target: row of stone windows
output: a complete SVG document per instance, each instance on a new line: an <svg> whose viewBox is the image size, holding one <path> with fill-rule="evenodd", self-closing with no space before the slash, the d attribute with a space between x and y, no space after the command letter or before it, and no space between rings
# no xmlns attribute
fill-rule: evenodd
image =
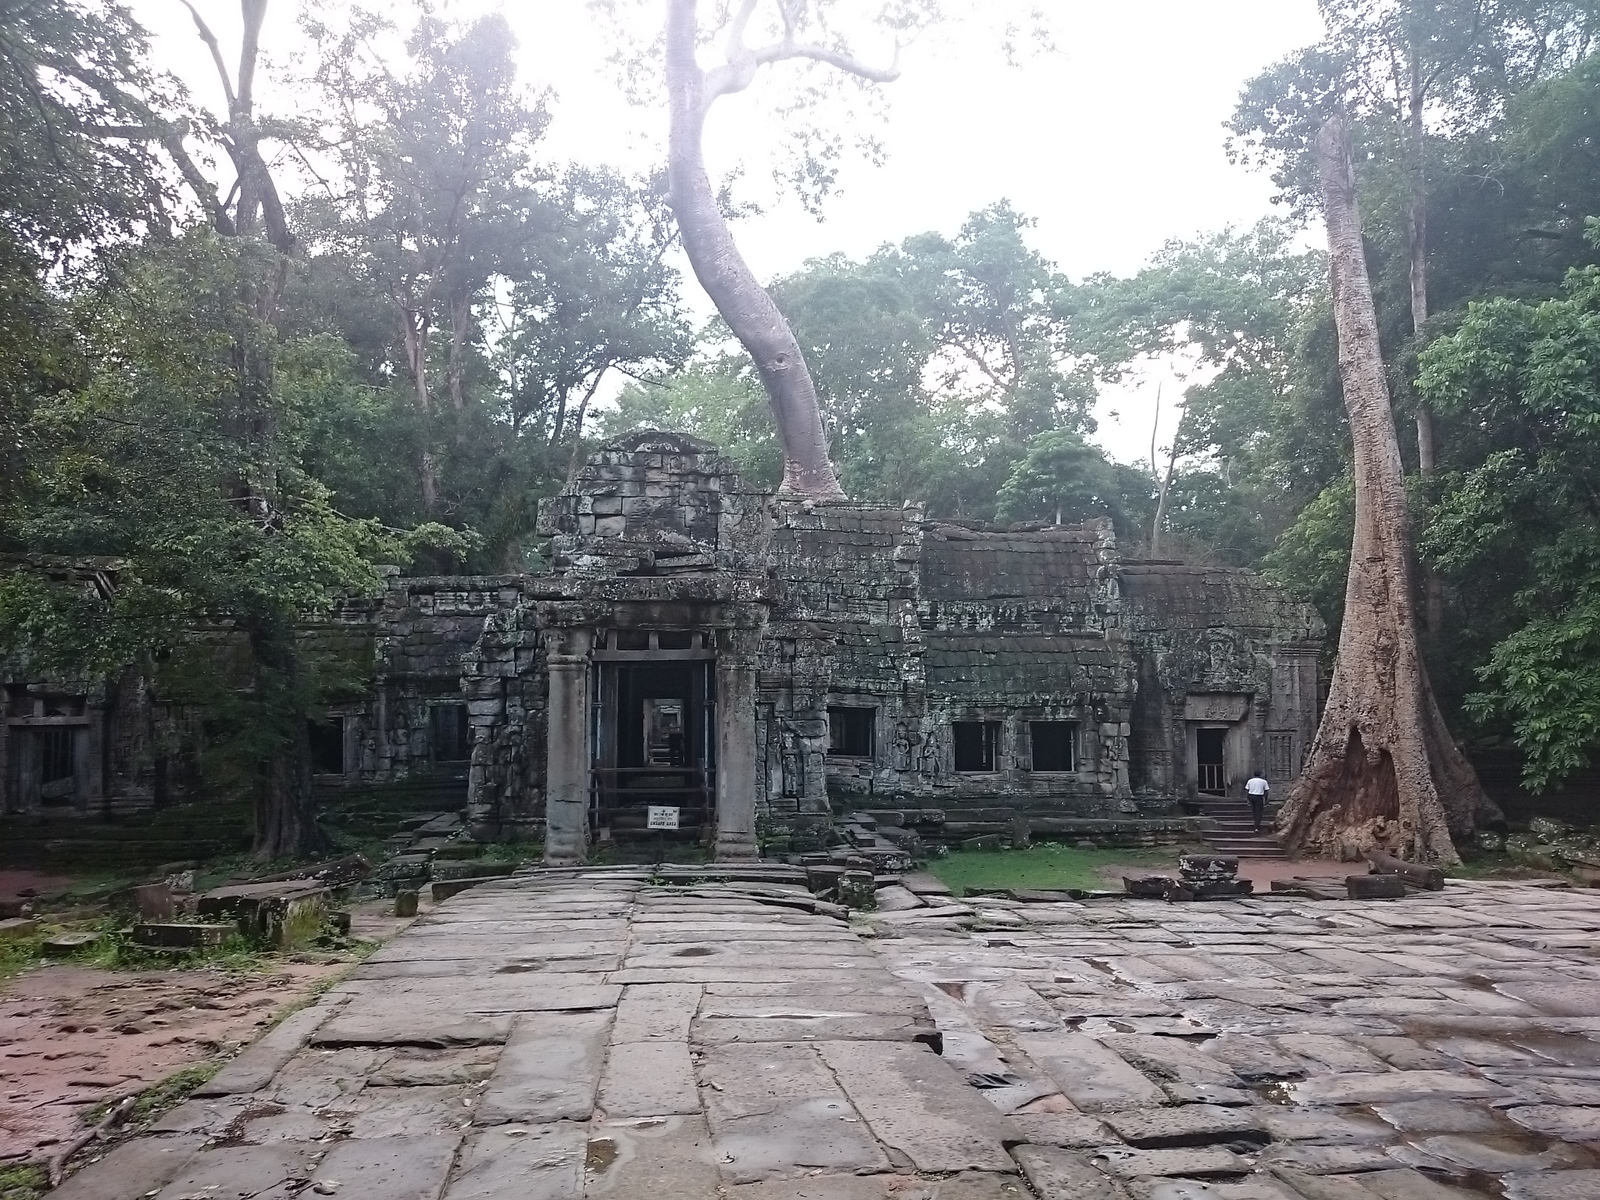
<svg viewBox="0 0 1600 1200"><path fill-rule="evenodd" d="M1073 721L1042 721L1026 721L1030 746L1030 769L1035 772L1069 773L1077 770L1079 763L1078 743L1079 725ZM953 721L951 728L954 753L954 770L959 773L992 773L998 770L1002 723L997 721ZM838 757L873 759L876 754L876 707L829 707L829 754Z"/></svg>

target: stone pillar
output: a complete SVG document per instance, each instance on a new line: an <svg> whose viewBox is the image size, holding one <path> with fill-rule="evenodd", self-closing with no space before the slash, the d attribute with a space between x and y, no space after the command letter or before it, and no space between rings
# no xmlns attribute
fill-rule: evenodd
<svg viewBox="0 0 1600 1200"><path fill-rule="evenodd" d="M741 649L720 653L717 662L717 831L715 857L718 861L755 859L760 855L755 829L758 764L756 737L755 657Z"/></svg>
<svg viewBox="0 0 1600 1200"><path fill-rule="evenodd" d="M589 629L566 629L555 633L546 655L549 676L546 790L546 817L545 864L552 866L580 865L587 860L587 816L590 788L591 757L589 746L589 652L593 635Z"/></svg>

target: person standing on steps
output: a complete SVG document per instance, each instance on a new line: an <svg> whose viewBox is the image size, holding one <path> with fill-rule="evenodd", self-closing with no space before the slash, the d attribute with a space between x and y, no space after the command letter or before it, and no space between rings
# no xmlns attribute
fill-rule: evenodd
<svg viewBox="0 0 1600 1200"><path fill-rule="evenodd" d="M1261 834L1266 801L1270 790L1270 783L1258 773L1253 775L1245 782L1245 789L1252 812L1255 833Z"/></svg>

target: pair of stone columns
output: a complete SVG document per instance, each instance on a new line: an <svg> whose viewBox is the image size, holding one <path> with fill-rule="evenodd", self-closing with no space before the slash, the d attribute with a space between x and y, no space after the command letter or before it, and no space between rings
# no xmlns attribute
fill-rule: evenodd
<svg viewBox="0 0 1600 1200"><path fill-rule="evenodd" d="M593 629L575 628L551 632L556 639L545 655L549 674L547 736L545 864L553 866L578 865L586 862L592 755L590 744L590 652L595 638ZM752 860L760 855L755 830L757 768L755 738L755 667L750 655L720 653L716 661L717 766L716 771L716 860Z"/></svg>

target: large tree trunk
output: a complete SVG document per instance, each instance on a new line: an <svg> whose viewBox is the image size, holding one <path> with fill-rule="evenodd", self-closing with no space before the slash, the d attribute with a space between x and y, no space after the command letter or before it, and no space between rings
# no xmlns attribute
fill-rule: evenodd
<svg viewBox="0 0 1600 1200"><path fill-rule="evenodd" d="M1411 77L1407 137L1408 214L1407 225L1410 306L1414 335L1420 337L1428 317L1427 233L1425 88L1419 55L1413 47L1410 59ZM1435 475L1437 458L1436 436L1431 409L1425 399L1418 397L1415 417L1420 473L1426 479ZM1443 631L1443 582L1437 572L1423 565L1425 629L1436 636Z"/></svg>
<svg viewBox="0 0 1600 1200"><path fill-rule="evenodd" d="M253 856L262 860L303 857L328 850L331 843L317 822L311 778L311 752L299 658L292 625L286 619L267 616L249 621L247 628L256 668L255 703L260 707L259 719L268 732L267 750L261 765L261 778L255 804Z"/></svg>
<svg viewBox="0 0 1600 1200"><path fill-rule="evenodd" d="M721 212L703 160L702 136L706 111L706 77L695 59L698 28L697 0L669 0L665 54L670 113L669 148L670 201L692 268L724 320L754 360L769 399L785 459L783 491L818 498L843 498L831 461L816 389L789 324L741 257Z"/></svg>
<svg viewBox="0 0 1600 1200"><path fill-rule="evenodd" d="M1472 834L1480 814L1493 811L1472 769L1446 729L1417 648L1407 500L1367 269L1344 120L1335 117L1324 124L1316 143L1327 225L1341 378L1354 448L1355 525L1339 651L1326 708L1302 774L1278 820L1278 832L1288 850L1352 859L1378 849L1411 860L1450 864L1460 861L1452 838Z"/></svg>

